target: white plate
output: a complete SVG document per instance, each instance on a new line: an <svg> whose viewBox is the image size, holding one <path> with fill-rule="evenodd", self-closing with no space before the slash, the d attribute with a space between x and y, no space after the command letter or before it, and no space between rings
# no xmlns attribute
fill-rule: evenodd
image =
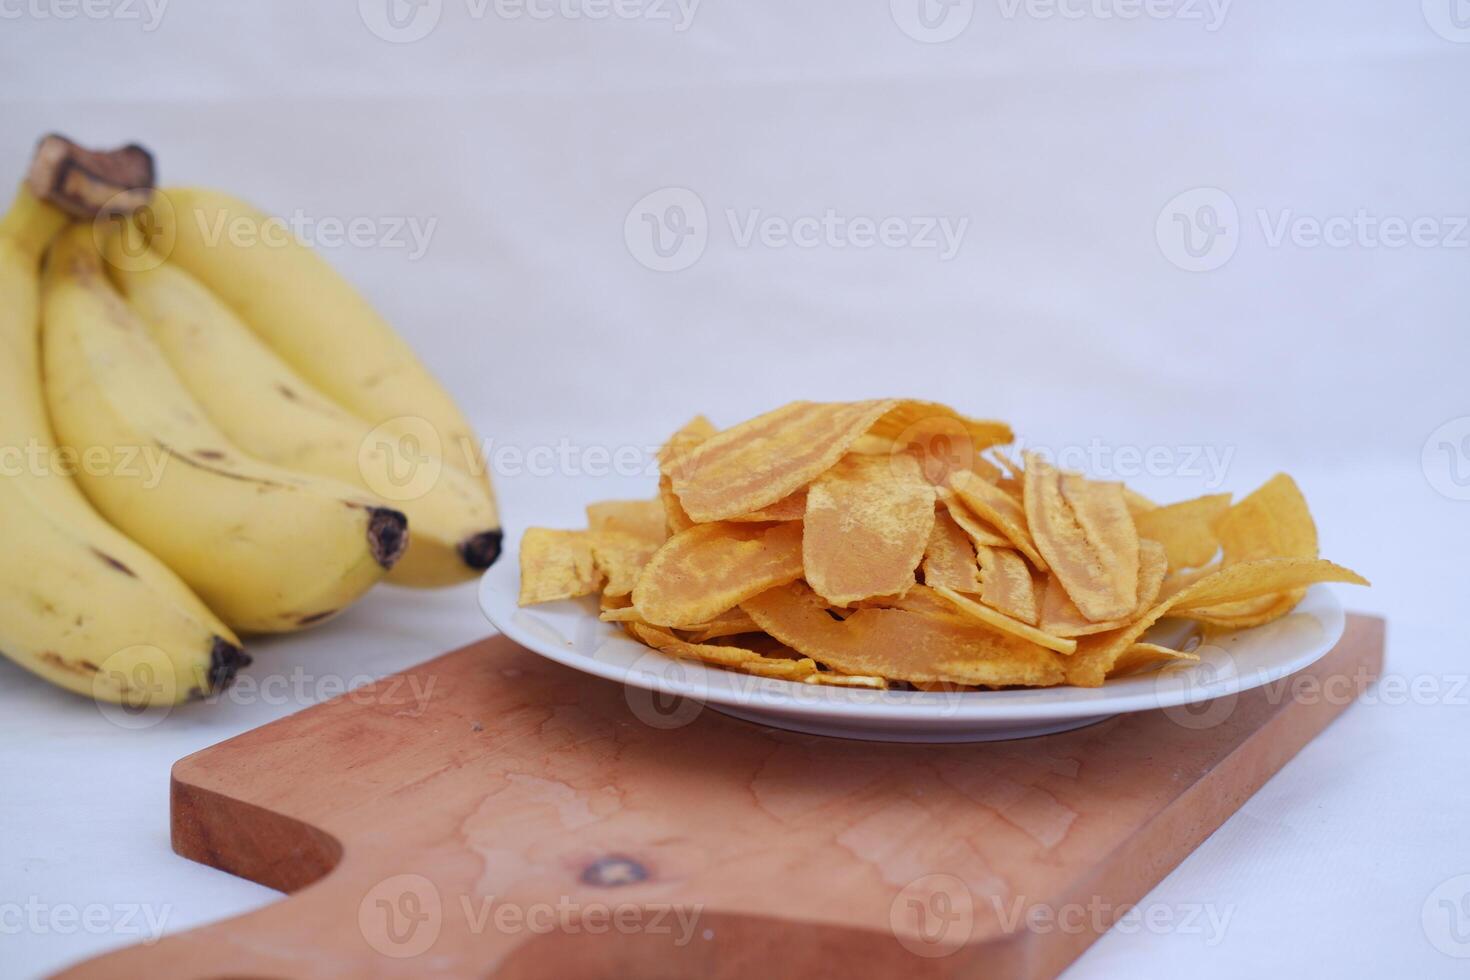
<svg viewBox="0 0 1470 980"><path fill-rule="evenodd" d="M629 639L616 625L599 621L595 597L518 608L519 572L517 553L507 551L482 579L479 592L482 608L495 626L516 643L563 665L622 684L631 710L645 723L672 729L689 723L705 705L750 722L812 734L882 741L950 742L1010 739L1049 734L1088 725L1120 713L1166 709L1186 728L1211 724L1212 708L1197 705L1270 683L1312 664L1336 645L1345 627L1344 611L1334 593L1324 585L1313 586L1293 614L1264 627L1241 631L1200 650L1201 661L1109 681L1099 688L1062 687L984 692L877 691L809 685L746 675L668 657ZM1164 622L1149 638L1158 640L1181 625Z"/></svg>

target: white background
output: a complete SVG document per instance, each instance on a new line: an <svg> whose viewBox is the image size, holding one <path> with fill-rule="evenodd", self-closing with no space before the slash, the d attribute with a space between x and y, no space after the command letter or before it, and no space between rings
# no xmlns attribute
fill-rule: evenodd
<svg viewBox="0 0 1470 980"><path fill-rule="evenodd" d="M566 447L565 461L531 467L501 455L496 476L510 533L532 523L578 525L585 500L651 492L648 476L601 473L600 448L653 445L696 410L725 425L788 400L913 395L1008 419L1036 445L1162 451L1163 470L1137 474L1102 456L1103 469L1166 501L1223 487L1244 492L1280 468L1297 474L1317 514L1325 553L1374 579L1344 599L1390 618L1389 670L1420 694L1375 692L1311 745L1147 898L1150 905L1230 910L1226 934L1110 932L1068 974L1464 975L1470 912L1470 808L1465 561L1469 548L1470 410L1470 182L1470 5L1461 0L1216 1L1066 0L1062 3L962 0L921 30L911 0L706 0L694 7L626 1L598 20L572 0L531 4L430 0L407 29L429 33L408 43L385 27L384 0L226 3L0 0L0 159L17 180L36 136L55 129L97 146L138 139L156 151L164 181L215 185L307 221L369 219L374 243L322 246L400 328L468 409L494 450ZM88 705L0 664L0 910L144 905L175 931L252 909L275 893L172 856L167 841L167 772L174 759L339 691L342 682L407 666L487 633L469 586L432 595L382 589L336 622L297 638L255 644L257 693L180 709L147 731L122 731ZM955 256L915 245L862 247L850 236L785 247L738 235L752 215L788 223L830 211L837 218L967 221ZM140 937L115 924L94 934L17 924L0 916L0 974L30 977ZM643 210L662 220L672 187L698 199L679 272L653 272ZM1208 222L1210 203L1223 233L1190 272L1179 221ZM1389 248L1368 221L1422 219L1421 243ZM426 251L394 245L393 218L433 225ZM1364 215L1335 246L1312 240L1312 222ZM1188 463L1197 449L1222 462L1218 472Z"/></svg>

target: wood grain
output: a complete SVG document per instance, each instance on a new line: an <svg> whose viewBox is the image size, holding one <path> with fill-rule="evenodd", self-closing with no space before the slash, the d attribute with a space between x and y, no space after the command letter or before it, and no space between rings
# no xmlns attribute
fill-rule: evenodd
<svg viewBox="0 0 1470 980"><path fill-rule="evenodd" d="M1326 698L1285 682L1215 703L1207 715L1162 711L1118 717L1085 729L1024 741L937 746L850 742L765 729L703 709L686 726L664 730L638 721L620 686L580 675L495 637L188 757L174 766L172 795L174 847L182 855L286 891L291 897L244 916L95 959L66 972L66 977L687 977L888 975L1053 977L1083 951L1124 907L1138 900L1342 710L1382 667L1383 621L1352 615L1342 643L1295 680L1339 678ZM1079 914L1080 928L1029 927L1014 915Z"/></svg>

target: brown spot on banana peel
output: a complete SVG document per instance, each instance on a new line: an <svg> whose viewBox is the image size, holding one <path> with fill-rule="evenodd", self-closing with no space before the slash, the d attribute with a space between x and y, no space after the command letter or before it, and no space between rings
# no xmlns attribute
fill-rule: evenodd
<svg viewBox="0 0 1470 980"><path fill-rule="evenodd" d="M337 609L332 609L324 611L300 616L296 619L297 625L305 627L319 623L336 615L341 610Z"/></svg>
<svg viewBox="0 0 1470 980"><path fill-rule="evenodd" d="M194 692L198 694L218 692L223 690L231 684L239 670L250 665L253 661L252 657L239 646L219 636L215 636L212 643L210 668L208 674L208 692Z"/></svg>
<svg viewBox="0 0 1470 980"><path fill-rule="evenodd" d="M77 674L88 675L98 672L100 668L88 661L70 661L65 659L59 654L54 651L43 651L37 654L37 659L58 669Z"/></svg>
<svg viewBox="0 0 1470 980"><path fill-rule="evenodd" d="M385 569L391 569L406 551L409 543L409 528L406 516L397 510L381 507L370 507L367 536L371 552L375 560Z"/></svg>
<svg viewBox="0 0 1470 980"><path fill-rule="evenodd" d="M109 567L130 577L137 578L136 574L125 564L117 559L95 548L91 548L93 554Z"/></svg>
<svg viewBox="0 0 1470 980"><path fill-rule="evenodd" d="M501 528L478 533L467 538L458 545L457 550L465 564L472 569L481 570L489 568L498 558L502 550L503 534Z"/></svg>

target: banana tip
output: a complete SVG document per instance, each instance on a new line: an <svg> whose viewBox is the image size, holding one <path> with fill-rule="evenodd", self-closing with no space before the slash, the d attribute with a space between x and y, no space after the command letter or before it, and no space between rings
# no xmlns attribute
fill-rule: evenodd
<svg viewBox="0 0 1470 980"><path fill-rule="evenodd" d="M211 651L211 663L208 676L210 692L222 691L232 683L238 671L254 662L253 658L239 646L221 637L215 636Z"/></svg>
<svg viewBox="0 0 1470 980"><path fill-rule="evenodd" d="M458 550L466 565L475 570L483 570L488 568L494 563L501 553L503 534L502 530L498 528L474 534L459 544Z"/></svg>
<svg viewBox="0 0 1470 980"><path fill-rule="evenodd" d="M401 512L387 508L372 508L370 516L368 530L368 538L374 559L385 569L391 569L408 548L409 535L407 518Z"/></svg>

